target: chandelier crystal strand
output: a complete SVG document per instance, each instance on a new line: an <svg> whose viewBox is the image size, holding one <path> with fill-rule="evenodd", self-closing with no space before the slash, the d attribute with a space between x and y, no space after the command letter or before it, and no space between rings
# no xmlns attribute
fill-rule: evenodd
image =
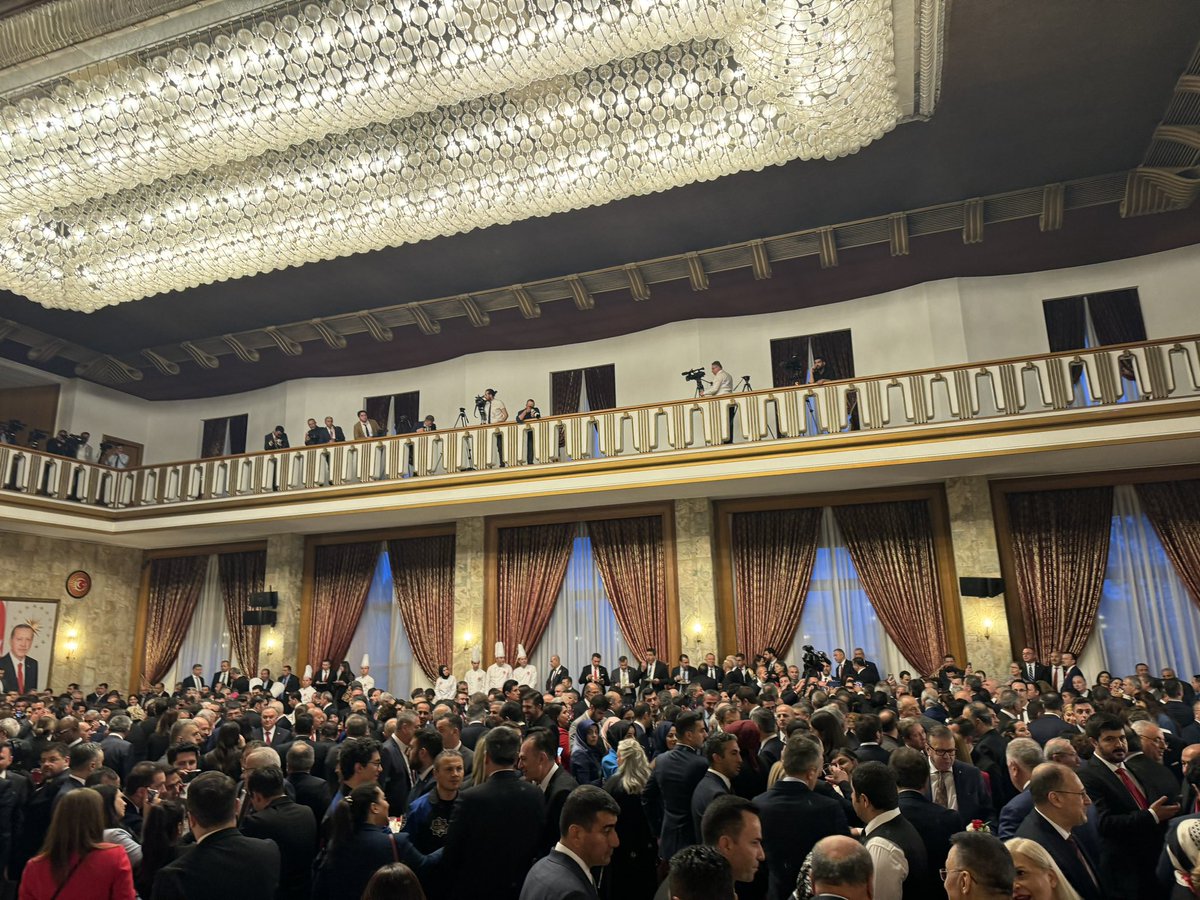
<svg viewBox="0 0 1200 900"><path fill-rule="evenodd" d="M0 255L10 272L5 286L49 305L91 310L123 300L592 205L803 158L829 155L831 146L848 153L894 128L898 112L891 97L871 106L839 105L818 129L790 120L757 95L725 42L693 42L514 91L304 144L290 150L164 181L13 224L15 235L0 242Z"/></svg>
<svg viewBox="0 0 1200 900"><path fill-rule="evenodd" d="M67 205L166 177L209 168L371 124L382 123L697 38L715 39L730 34L760 6L758 0L425 0L330 0L295 5L289 10L129 63L127 68L80 83L63 81L48 95L0 107L0 215Z"/></svg>

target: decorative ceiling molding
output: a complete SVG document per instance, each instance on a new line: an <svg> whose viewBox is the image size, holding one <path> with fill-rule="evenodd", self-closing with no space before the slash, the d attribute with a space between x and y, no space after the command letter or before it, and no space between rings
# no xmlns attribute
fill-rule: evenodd
<svg viewBox="0 0 1200 900"><path fill-rule="evenodd" d="M482 310L477 302L469 296L465 295L457 298L473 327L485 327L490 325L490 317Z"/></svg>
<svg viewBox="0 0 1200 900"><path fill-rule="evenodd" d="M1042 232L1048 232L1060 230L1063 226L1065 197L1065 187L1060 183L1046 185L1043 192L1043 208L1039 220L1039 227Z"/></svg>
<svg viewBox="0 0 1200 900"><path fill-rule="evenodd" d="M855 152L907 119L932 114L940 81L945 0L561 0L551 8L545 0L426 5L390 0L307 0L191 34L166 46L110 61L87 78L49 81L18 103L0 108L0 285L49 307L90 310L159 293L604 203L798 159L833 158ZM916 34L908 70L896 72L894 8ZM902 105L897 78L913 81L912 110Z"/></svg>

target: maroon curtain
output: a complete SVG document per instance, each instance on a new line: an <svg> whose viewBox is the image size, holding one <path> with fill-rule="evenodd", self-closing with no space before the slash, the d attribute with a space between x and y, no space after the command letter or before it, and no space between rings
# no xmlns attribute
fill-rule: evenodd
<svg viewBox="0 0 1200 900"><path fill-rule="evenodd" d="M1187 587L1194 601L1200 606L1200 480L1181 480L1176 482L1141 484L1135 486L1140 500L1177 572Z"/></svg>
<svg viewBox="0 0 1200 900"><path fill-rule="evenodd" d="M394 410L395 422L400 426L402 418L407 418L409 425L407 429L401 428L400 430L413 431L422 420L420 412L420 391L413 391L394 395Z"/></svg>
<svg viewBox="0 0 1200 900"><path fill-rule="evenodd" d="M252 677L258 670L259 646L261 627L243 625L243 616L249 609L249 594L263 591L265 583L266 551L259 551L218 554L219 581L224 604L225 617L234 653L242 670Z"/></svg>
<svg viewBox="0 0 1200 900"><path fill-rule="evenodd" d="M1137 289L1133 288L1088 295L1087 302L1098 342L1102 345L1120 344L1145 341L1147 336Z"/></svg>
<svg viewBox="0 0 1200 900"><path fill-rule="evenodd" d="M563 415L575 413L579 411L584 372L580 369L552 373L551 391L552 390L551 404L552 415ZM530 649L526 644L526 650Z"/></svg>
<svg viewBox="0 0 1200 900"><path fill-rule="evenodd" d="M322 660L327 659L336 667L346 654L361 617L380 554L380 544L377 540L369 542L320 546L316 548L312 592L312 609L309 640L309 661L316 670Z"/></svg>
<svg viewBox="0 0 1200 900"><path fill-rule="evenodd" d="M453 650L455 550L455 535L445 535L391 541L387 544L396 598L415 659L430 680L437 680L440 665L452 665Z"/></svg>
<svg viewBox="0 0 1200 900"><path fill-rule="evenodd" d="M204 420L203 425L201 458L211 458L220 457L225 454L225 444L230 420L226 417L214 419Z"/></svg>
<svg viewBox="0 0 1200 900"><path fill-rule="evenodd" d="M942 595L928 504L923 500L852 505L835 507L834 512L864 590L885 630L907 660L923 674L936 672L946 650Z"/></svg>
<svg viewBox="0 0 1200 900"><path fill-rule="evenodd" d="M190 624L203 586L209 557L200 555L174 558L156 559L151 562L142 673L147 683L152 684L162 679L176 660Z"/></svg>
<svg viewBox="0 0 1200 900"><path fill-rule="evenodd" d="M615 366L610 364L599 366L590 367L583 370L589 410L601 410L615 408Z"/></svg>
<svg viewBox="0 0 1200 900"><path fill-rule="evenodd" d="M1051 352L1061 352L1084 348L1086 341L1086 315L1083 297L1068 297L1043 301L1043 310Z"/></svg>
<svg viewBox="0 0 1200 900"><path fill-rule="evenodd" d="M390 433L391 419L390 415L393 399L391 395L365 398L363 407L366 411L369 419L376 421L386 433Z"/></svg>
<svg viewBox="0 0 1200 900"><path fill-rule="evenodd" d="M808 366L809 340L806 336L775 339L771 340L770 345L773 383L774 387L792 386L803 382Z"/></svg>
<svg viewBox="0 0 1200 900"><path fill-rule="evenodd" d="M1016 574L1016 586L1023 613L1028 644L1042 660L1052 651L1068 651L1079 656L1092 632L1101 594L1108 557L1112 521L1113 487L1095 488L1013 493L1007 495L1012 552Z"/></svg>
<svg viewBox="0 0 1200 900"><path fill-rule="evenodd" d="M497 561L497 614L496 639L502 641L512 657L519 642L532 656L553 612L571 555L577 526L573 523L501 528L498 534Z"/></svg>
<svg viewBox="0 0 1200 900"><path fill-rule="evenodd" d="M731 550L735 598L735 630L738 649L749 657L768 647L775 647L781 655L786 653L798 628L816 556L822 508L814 508L736 513L731 516Z"/></svg>
<svg viewBox="0 0 1200 900"><path fill-rule="evenodd" d="M625 643L631 648L668 647L667 609L662 521L660 516L630 518L594 521L586 523L597 565Z"/></svg>

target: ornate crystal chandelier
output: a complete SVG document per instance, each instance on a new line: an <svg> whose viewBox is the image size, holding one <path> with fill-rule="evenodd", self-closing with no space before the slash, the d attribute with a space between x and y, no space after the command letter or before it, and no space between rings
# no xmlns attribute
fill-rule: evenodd
<svg viewBox="0 0 1200 900"><path fill-rule="evenodd" d="M889 0L328 0L296 4L153 53L88 80L65 80L0 109L0 285L48 306L85 310L183 288L588 206L797 159L842 156L883 135L900 121Z"/></svg>

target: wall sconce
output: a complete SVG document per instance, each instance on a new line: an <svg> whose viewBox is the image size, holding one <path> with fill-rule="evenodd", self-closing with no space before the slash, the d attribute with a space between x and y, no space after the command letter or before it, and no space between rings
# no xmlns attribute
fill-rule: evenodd
<svg viewBox="0 0 1200 900"><path fill-rule="evenodd" d="M67 639L64 646L66 651L66 659L70 661L74 659L79 648L78 633L77 629L73 627L68 630L66 635Z"/></svg>
<svg viewBox="0 0 1200 900"><path fill-rule="evenodd" d="M982 624L985 639L990 640L994 623L992 619L989 617L983 619L981 624Z"/></svg>
<svg viewBox="0 0 1200 900"><path fill-rule="evenodd" d="M265 649L268 654L273 653L277 648L279 643L276 637L273 633L269 632L264 643Z"/></svg>
<svg viewBox="0 0 1200 900"><path fill-rule="evenodd" d="M462 649L465 651L470 650L474 641L474 637L473 633L469 631L465 631L463 634L463 644Z"/></svg>
<svg viewBox="0 0 1200 900"><path fill-rule="evenodd" d="M697 619L692 626L692 631L696 645L699 645L701 641L702 631L702 624Z"/></svg>

